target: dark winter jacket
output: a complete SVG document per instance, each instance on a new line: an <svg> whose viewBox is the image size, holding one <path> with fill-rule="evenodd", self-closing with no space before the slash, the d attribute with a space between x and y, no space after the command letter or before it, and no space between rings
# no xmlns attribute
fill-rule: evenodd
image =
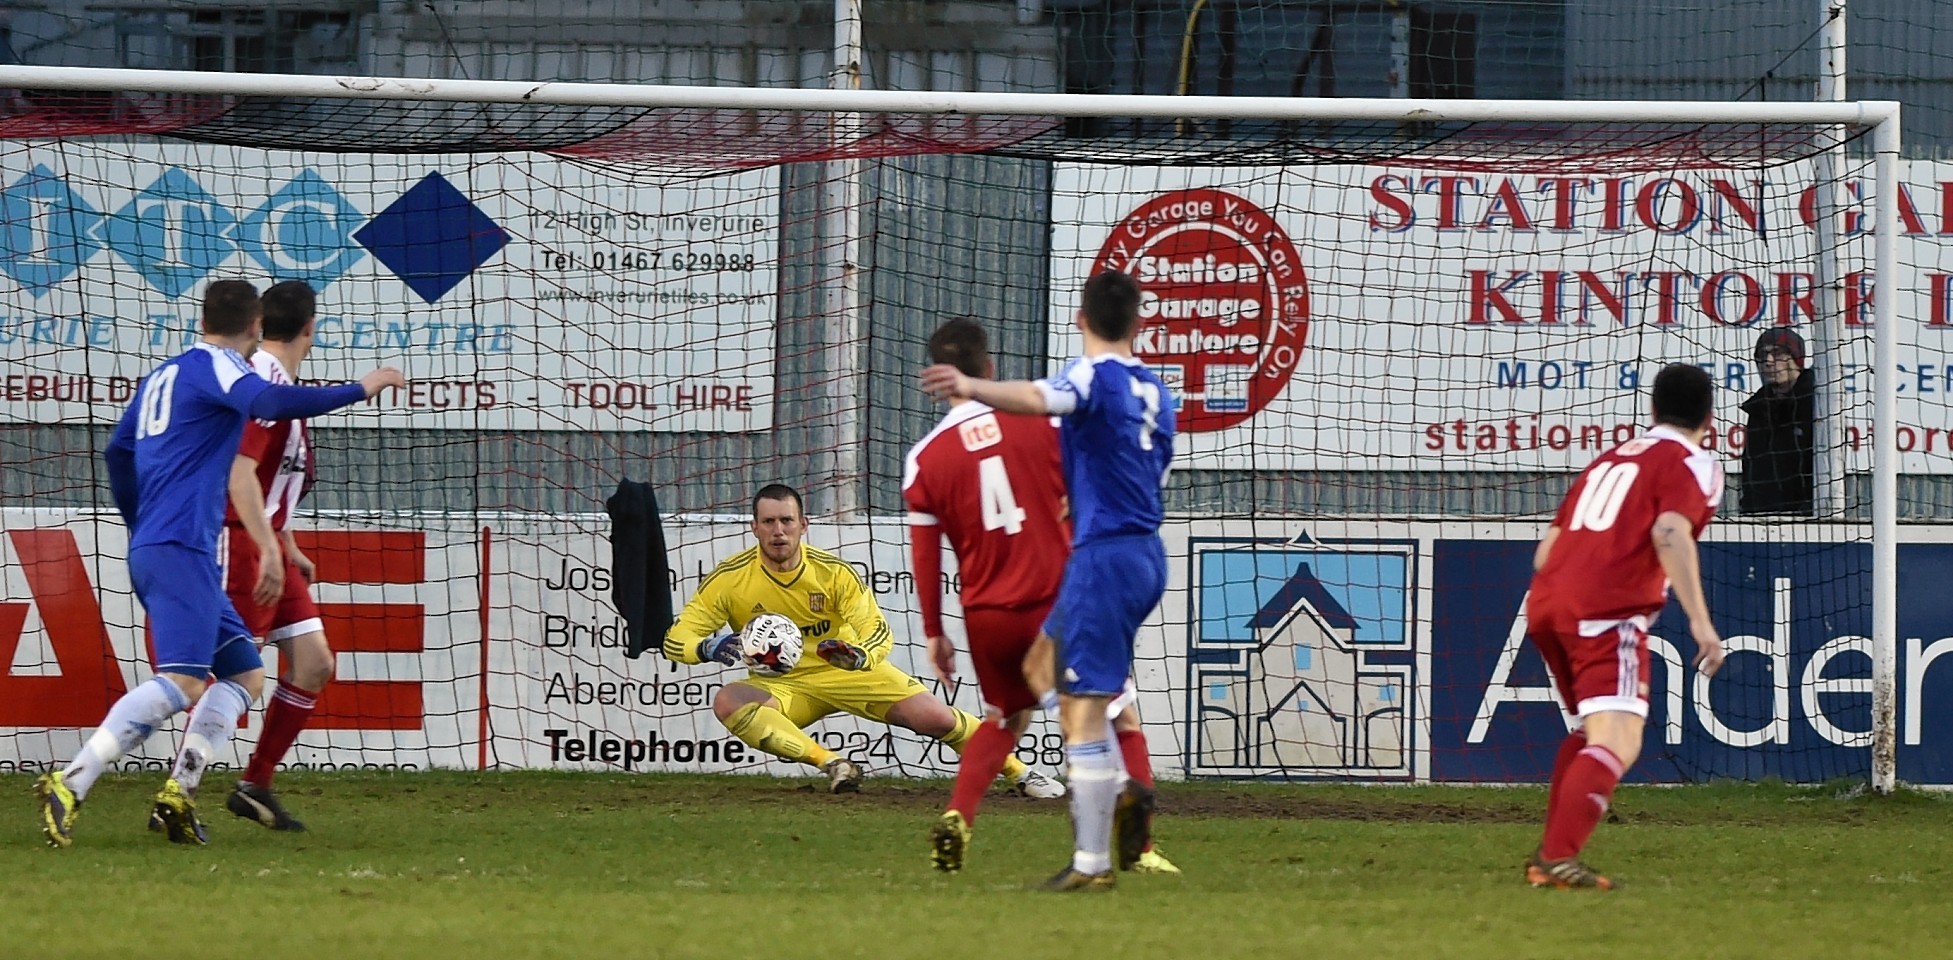
<svg viewBox="0 0 1953 960"><path fill-rule="evenodd" d="M1747 415L1746 439L1742 458L1743 476L1740 503L1742 513L1811 513L1813 508L1814 460L1815 383L1812 371L1804 369L1787 393L1777 394L1768 384L1743 403L1741 408Z"/></svg>
<svg viewBox="0 0 1953 960"><path fill-rule="evenodd" d="M613 603L627 627L626 657L636 659L647 649L660 644L674 621L669 556L654 489L648 484L624 479L606 503L611 520Z"/></svg>

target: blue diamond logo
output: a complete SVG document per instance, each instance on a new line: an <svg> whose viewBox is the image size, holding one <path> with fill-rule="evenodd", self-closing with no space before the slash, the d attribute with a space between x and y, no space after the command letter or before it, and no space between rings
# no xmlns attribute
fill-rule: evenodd
<svg viewBox="0 0 1953 960"><path fill-rule="evenodd" d="M507 245L509 235L437 172L433 171L353 235L355 239L429 304L438 300Z"/></svg>
<svg viewBox="0 0 1953 960"><path fill-rule="evenodd" d="M151 285L171 299L178 298L236 252L236 246L228 237L236 225L235 216L185 172L172 167L108 218L100 233L110 248Z"/></svg>
<svg viewBox="0 0 1953 960"><path fill-rule="evenodd" d="M240 221L236 235L240 247L276 280L301 279L320 290L337 279L366 254L350 240L363 219L363 214L313 170L307 169Z"/></svg>
<svg viewBox="0 0 1953 960"><path fill-rule="evenodd" d="M0 231L4 231L4 246L0 246L0 270L38 297L74 273L103 247L92 235L102 215L45 165L37 165L0 193Z"/></svg>

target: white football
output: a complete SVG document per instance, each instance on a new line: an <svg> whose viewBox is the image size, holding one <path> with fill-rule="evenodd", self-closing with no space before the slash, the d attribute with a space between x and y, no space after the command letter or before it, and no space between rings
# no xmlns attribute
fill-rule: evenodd
<svg viewBox="0 0 1953 960"><path fill-rule="evenodd" d="M785 616L773 613L763 613L748 622L740 633L740 653L745 666L754 673L775 676L787 674L798 664L802 651L802 637L798 626Z"/></svg>

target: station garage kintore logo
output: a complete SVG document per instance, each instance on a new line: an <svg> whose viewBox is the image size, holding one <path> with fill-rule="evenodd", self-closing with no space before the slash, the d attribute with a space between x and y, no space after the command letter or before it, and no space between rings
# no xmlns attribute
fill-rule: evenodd
<svg viewBox="0 0 1953 960"><path fill-rule="evenodd" d="M1160 194L1142 204L1116 225L1095 259L1093 274L1112 268L1131 275L1141 287L1140 326L1134 350L1181 398L1178 429L1189 432L1215 431L1239 424L1254 416L1285 388L1302 354L1309 320L1309 294L1300 258L1292 241L1272 215L1237 194L1199 187Z"/></svg>

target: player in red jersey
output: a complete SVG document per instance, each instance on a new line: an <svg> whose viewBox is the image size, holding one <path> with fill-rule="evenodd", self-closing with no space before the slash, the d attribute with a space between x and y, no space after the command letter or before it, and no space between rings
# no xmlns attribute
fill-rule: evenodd
<svg viewBox="0 0 1953 960"><path fill-rule="evenodd" d="M965 745L949 807L932 831L932 860L939 870L960 870L981 796L1000 771L1040 700L1025 680L1024 662L1054 601L1069 552L1070 535L1057 434L1048 417L1002 413L976 401L954 400L946 417L914 446L906 458L903 487L911 534L911 551L930 659L945 687L954 677L954 649L943 626L940 596L931 586L941 580L941 542L945 535L959 560L965 626L987 718ZM993 370L983 329L973 320L955 319L943 324L928 342L932 363L952 363L974 376L988 376Z"/></svg>
<svg viewBox="0 0 1953 960"><path fill-rule="evenodd" d="M1612 889L1612 881L1584 864L1578 856L1609 805L1617 783L1638 757L1648 708L1650 656L1646 636L1672 585L1697 647L1693 664L1708 677L1724 662L1723 644L1712 622L1702 588L1696 538L1713 517L1723 492L1723 471L1715 455L1700 446L1712 418L1714 384L1700 367L1676 363L1661 370L1653 384L1654 429L1603 454L1578 477L1538 546L1526 608L1530 636L1548 666L1566 709L1582 722L1560 745L1553 770L1543 840L1526 865L1526 878L1535 887Z"/></svg>
<svg viewBox="0 0 1953 960"><path fill-rule="evenodd" d="M1041 627L1054 601L1070 551L1070 536L1057 430L1048 417L999 412L977 401L953 400L946 418L911 449L905 464L903 490L911 527L912 566L919 586L941 581L941 540L946 536L958 559L965 627L987 717L963 752L949 806L932 830L932 860L940 871L960 870L980 800L1053 682L1049 641L1039 641ZM961 318L946 322L929 340L931 363L950 363L970 376L991 377L995 372L982 326ZM918 589L930 659L945 688L954 679L954 648L943 626L940 598L933 589ZM1129 774L1152 787L1151 768L1135 711L1128 711L1115 724ZM1148 843L1136 870L1179 872Z"/></svg>
<svg viewBox="0 0 1953 960"><path fill-rule="evenodd" d="M321 690L334 674L335 661L309 588L315 566L296 544L286 526L312 474L311 448L306 424L299 420L271 422L249 420L233 465L224 540L227 592L254 635L280 647L282 674L267 707L259 743L225 805L232 813L280 831L303 831L303 824L289 815L271 789L275 770L311 717ZM260 375L274 384L293 382L313 344L316 312L315 292L301 280L275 284L263 294L263 344L250 360Z"/></svg>

